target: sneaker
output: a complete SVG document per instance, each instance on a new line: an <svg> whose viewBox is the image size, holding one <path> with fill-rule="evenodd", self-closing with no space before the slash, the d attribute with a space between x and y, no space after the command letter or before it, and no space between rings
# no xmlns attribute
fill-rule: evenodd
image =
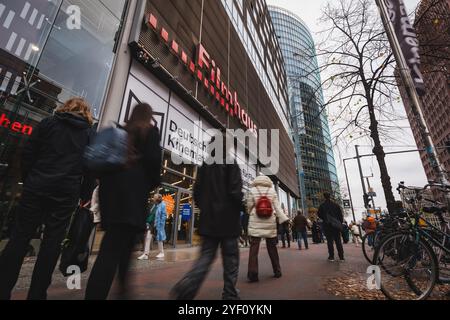
<svg viewBox="0 0 450 320"><path fill-rule="evenodd" d="M345 258L340 258L339 261L341 262L345 262Z"/></svg>
<svg viewBox="0 0 450 320"><path fill-rule="evenodd" d="M136 259L140 260L148 260L149 258L147 254L143 254Z"/></svg>
<svg viewBox="0 0 450 320"><path fill-rule="evenodd" d="M334 258L329 257L328 260L330 262L334 262L335 261Z"/></svg>
<svg viewBox="0 0 450 320"><path fill-rule="evenodd" d="M163 259L165 255L163 254L165 253L160 252L162 253L160 253L155 257L158 259Z"/></svg>
<svg viewBox="0 0 450 320"><path fill-rule="evenodd" d="M250 283L254 283L259 282L259 279L256 277L248 277L248 282Z"/></svg>
<svg viewBox="0 0 450 320"><path fill-rule="evenodd" d="M274 274L274 278L281 278L282 277L282 273L281 272L277 272Z"/></svg>

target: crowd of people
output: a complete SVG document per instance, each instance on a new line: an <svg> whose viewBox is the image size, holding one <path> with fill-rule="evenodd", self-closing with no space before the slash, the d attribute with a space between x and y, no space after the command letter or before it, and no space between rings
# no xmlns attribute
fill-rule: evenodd
<svg viewBox="0 0 450 320"><path fill-rule="evenodd" d="M85 294L86 299L106 299L117 272L121 298L127 298L131 259L137 237L145 235L144 253L137 259L149 260L150 248L155 239L158 244L158 259L164 258L166 207L161 195L157 194L153 197L152 206L148 208L148 195L160 186L162 154L160 143L160 134L154 120L152 107L145 103L136 105L123 129L127 134L126 160L121 168L99 175L88 171L83 164L85 149L91 144L96 135L89 106L83 99L73 98L55 111L54 115L42 121L34 131L23 152L22 166L24 189L17 214L14 232L0 257L0 299L9 299L17 281L29 243L37 228L44 224L43 239L33 272L28 299L45 299L61 250L61 246L75 208L89 206L95 217L94 222L99 223L105 232L98 255L90 273ZM334 261L336 248L340 262L345 260L342 240L348 243L350 232L357 245L360 236L353 222L349 227L344 220L340 206L333 202L329 193L324 193L325 200L319 209L317 217L308 219L300 209L294 219L289 219L285 207L280 203L273 182L268 176L260 175L252 182L249 192L244 196L241 172L235 159L228 161L232 154L225 145L222 154L225 161L218 163L205 162L199 169L194 187L194 201L200 209L199 230L202 240L200 255L190 270L172 289L171 296L175 299L194 299L208 273L220 247L224 271L223 299L240 299L236 286L239 270L239 246L250 246L247 276L249 282L259 282L259 270L258 261L260 244L263 239L272 265L273 277L278 278L283 277L278 252L279 238L282 244L281 248L289 248L295 240L299 250L309 250L308 230L312 235L312 243L322 243L326 240L328 248L328 261ZM209 146L214 145L214 140L225 138L221 135L213 138ZM216 150L209 150L214 158Z"/></svg>

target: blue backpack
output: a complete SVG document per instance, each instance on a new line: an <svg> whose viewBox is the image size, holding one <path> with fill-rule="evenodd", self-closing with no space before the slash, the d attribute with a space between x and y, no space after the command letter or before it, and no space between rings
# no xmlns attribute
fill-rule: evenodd
<svg viewBox="0 0 450 320"><path fill-rule="evenodd" d="M84 155L84 159L85 165L89 171L100 175L102 174L114 172L122 169L126 166L128 159L128 134L122 127L118 126L119 127L113 127L107 128L99 132L95 137L93 141L86 149Z"/></svg>

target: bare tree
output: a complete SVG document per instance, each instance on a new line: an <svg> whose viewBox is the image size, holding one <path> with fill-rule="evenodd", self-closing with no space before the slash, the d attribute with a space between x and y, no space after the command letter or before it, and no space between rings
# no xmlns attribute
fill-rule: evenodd
<svg viewBox="0 0 450 320"><path fill-rule="evenodd" d="M373 152L377 159L388 210L393 213L395 200L392 190L392 186L385 160L385 154L382 143L382 136L389 137L393 130L398 131L395 121L399 119L395 106L400 100L394 73L395 63L391 49L374 1L370 0L334 0L327 3L320 21L327 27L321 32L324 40L318 45L317 54L321 62L320 72L324 77L323 86L327 94L325 105L335 109L335 119L345 124L334 132L336 143L341 139L350 143L362 136L367 136L371 138L373 145ZM396 140L395 135L391 139Z"/></svg>

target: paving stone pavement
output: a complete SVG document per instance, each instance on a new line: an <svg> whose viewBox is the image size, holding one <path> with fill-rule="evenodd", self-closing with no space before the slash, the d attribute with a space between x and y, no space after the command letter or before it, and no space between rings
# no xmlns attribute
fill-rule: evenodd
<svg viewBox="0 0 450 320"><path fill-rule="evenodd" d="M367 265L362 255L361 248L351 244L345 245L346 262L327 262L327 255L326 244L311 245L309 250L298 250L296 245L285 249L279 247L279 252L283 276L280 280L274 278L269 258L263 242L259 258L259 274L260 281L256 283L247 283L246 278L248 259L248 249L242 247L241 254L238 288L242 299L247 300L299 300L352 299L334 293L327 290L326 286L330 279L336 279L343 275L353 274L360 279L364 279ZM135 258L140 254L135 252L132 268L132 276L130 280L132 289L131 298L139 300L164 300L169 298L169 291L178 280L189 270L198 254L198 247L174 250L166 250L166 256L164 261L159 261L154 258L155 252L149 261L139 261ZM57 269L53 278L53 282L48 294L49 300L70 300L83 299L86 281L96 256L92 256L90 263L89 270L82 274L82 290L68 290L65 279ZM203 300L213 300L220 299L223 285L221 259L217 258L197 298ZM17 285L13 295L13 299L25 299L32 271L34 259L28 259L24 265ZM115 298L114 287L110 295L110 300Z"/></svg>

